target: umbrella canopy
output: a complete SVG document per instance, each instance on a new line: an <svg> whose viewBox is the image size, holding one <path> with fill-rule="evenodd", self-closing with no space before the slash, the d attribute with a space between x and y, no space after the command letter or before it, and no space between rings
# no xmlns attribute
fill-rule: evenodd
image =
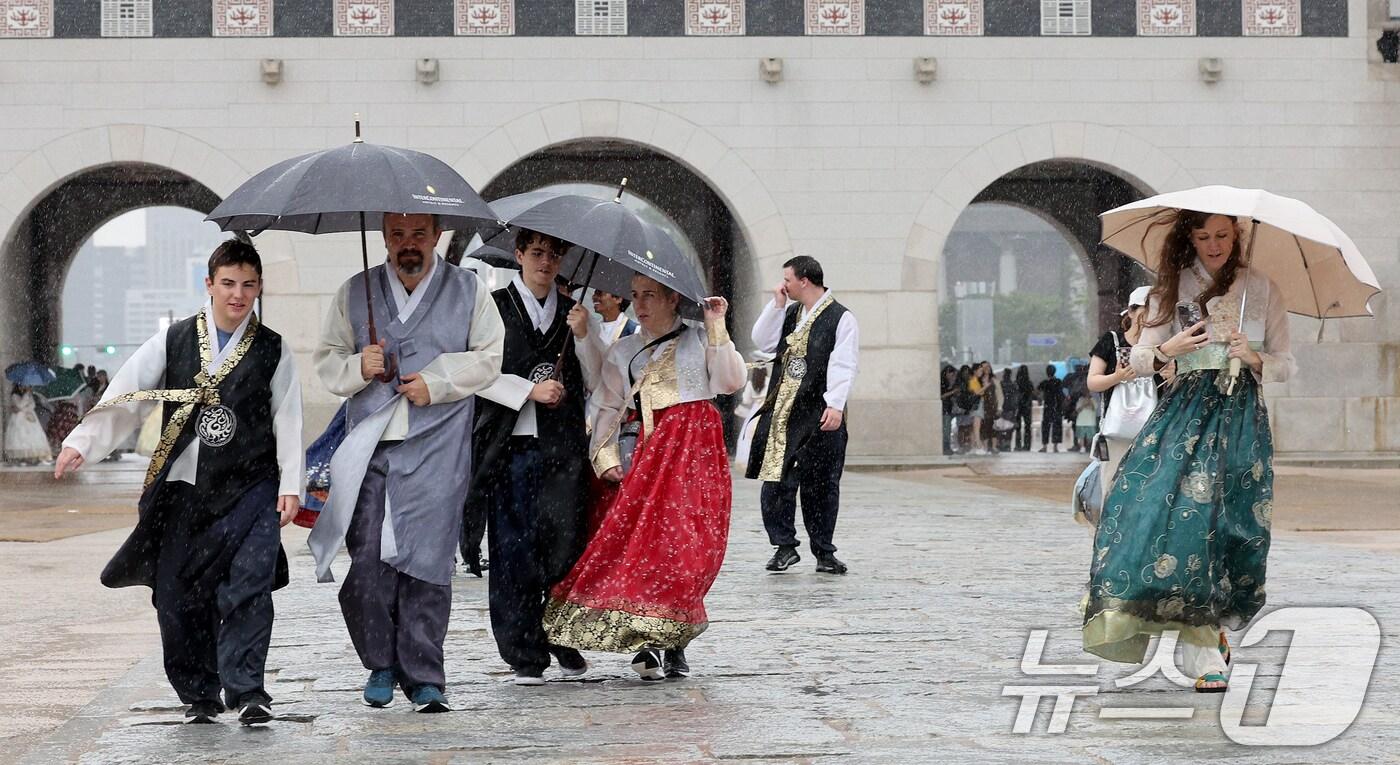
<svg viewBox="0 0 1400 765"><path fill-rule="evenodd" d="M411 150L356 141L348 145L296 157L266 168L236 189L205 219L216 222L223 231L287 230L315 234L359 231L363 227L380 231L383 213L432 214L440 217L444 229L472 228L485 221L495 225L496 215L465 179L440 159Z"/></svg>
<svg viewBox="0 0 1400 765"><path fill-rule="evenodd" d="M701 315L699 304L704 297L703 281L695 267L670 237L622 205L619 199L607 200L582 195L537 191L505 198L492 203L492 207L512 229L523 228L554 236L601 257L587 284L615 294L629 294L632 273L644 275L676 291L689 300L682 302L683 313L695 318ZM560 273L576 273L567 256ZM589 274L589 263L583 262L582 273ZM502 233L493 242L501 240Z"/></svg>
<svg viewBox="0 0 1400 765"><path fill-rule="evenodd" d="M1240 220L1250 256L1249 267L1266 275L1281 289L1288 312L1318 318L1372 316L1368 300L1381 291L1377 278L1352 240L1330 220L1301 201L1255 189L1241 189L1228 186L1209 186L1158 195L1101 213L1103 242L1157 271L1160 252L1174 215L1181 210L1234 216Z"/></svg>
<svg viewBox="0 0 1400 765"><path fill-rule="evenodd" d="M5 371L6 378L13 384L32 388L48 385L56 380L57 376L53 370L46 365L36 361L27 361L10 365Z"/></svg>
<svg viewBox="0 0 1400 765"><path fill-rule="evenodd" d="M465 258L474 258L494 267L512 269L519 269L519 265L513 254L499 247L491 245L483 245L465 254Z"/></svg>
<svg viewBox="0 0 1400 765"><path fill-rule="evenodd" d="M84 388L87 384L87 377L74 369L62 367L54 370L55 376L54 380L41 388L34 391L48 400L62 399L73 396Z"/></svg>

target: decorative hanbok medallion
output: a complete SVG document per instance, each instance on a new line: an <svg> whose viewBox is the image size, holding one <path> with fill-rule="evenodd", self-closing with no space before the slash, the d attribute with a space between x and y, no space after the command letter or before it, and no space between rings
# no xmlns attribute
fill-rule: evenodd
<svg viewBox="0 0 1400 765"><path fill-rule="evenodd" d="M539 383L551 379L555 370L555 364L547 362L542 362L535 367L531 372L528 379L533 383Z"/></svg>
<svg viewBox="0 0 1400 765"><path fill-rule="evenodd" d="M791 379L800 381L804 378L807 371L807 365L805 357L795 357L788 360L786 364L786 375Z"/></svg>
<svg viewBox="0 0 1400 765"><path fill-rule="evenodd" d="M236 431L237 425L236 417L232 409L223 405L204 406L196 423L196 433L202 444L211 447L221 447L231 442Z"/></svg>

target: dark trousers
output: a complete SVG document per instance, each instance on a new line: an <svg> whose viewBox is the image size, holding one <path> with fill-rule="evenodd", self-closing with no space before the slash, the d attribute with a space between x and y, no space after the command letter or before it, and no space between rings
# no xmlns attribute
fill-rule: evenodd
<svg viewBox="0 0 1400 765"><path fill-rule="evenodd" d="M194 514L188 503L197 497L182 484L169 487L171 504L166 508L167 523L157 564L153 603L157 611L166 676L183 703L218 699L222 687L225 705L234 707L247 696L270 702L263 679L274 614L272 594L280 542L276 481L267 480L242 495L235 505L214 523L209 538L222 537L221 529L249 528L232 550L227 551L227 571L212 572L193 580L180 574L188 558Z"/></svg>
<svg viewBox="0 0 1400 765"><path fill-rule="evenodd" d="M553 582L549 581L544 566L552 540L542 527L537 507L544 471L542 456L535 447L536 438L511 436L506 454L502 456L502 475L493 476L488 509L487 540L491 567L488 585L490 620L499 654L514 670L529 673L541 672L550 665L550 649L542 623L548 591Z"/></svg>
<svg viewBox="0 0 1400 765"><path fill-rule="evenodd" d="M1058 445L1062 440L1062 419L1058 413L1053 413L1043 412L1041 426L1041 441L1043 447L1053 443Z"/></svg>
<svg viewBox="0 0 1400 765"><path fill-rule="evenodd" d="M818 431L802 446L795 464L781 481L764 481L760 497L764 525L771 545L798 547L795 525L797 502L800 493L803 522L808 535L810 548L814 554L834 553L837 548L832 542L839 506L840 482L843 471L848 432L844 428L834 431Z"/></svg>
<svg viewBox="0 0 1400 765"><path fill-rule="evenodd" d="M1031 448L1033 435L1032 426L1032 410L1027 406L1017 410L1013 419L1016 425L1015 432L1015 449L1025 451Z"/></svg>
<svg viewBox="0 0 1400 765"><path fill-rule="evenodd" d="M342 613L354 646L365 668L372 670L395 669L400 683L411 693L419 686L430 685L445 688L443 646L448 626L451 604L451 586L433 584L402 573L381 560L381 532L385 514L385 490L388 462L383 444L374 453L364 477L346 539L351 565L338 595Z"/></svg>
<svg viewBox="0 0 1400 765"><path fill-rule="evenodd" d="M475 497L469 497L464 506L462 530L459 539L459 554L463 563L469 565L480 561L482 545L486 530L487 522L487 512L486 508L474 506Z"/></svg>

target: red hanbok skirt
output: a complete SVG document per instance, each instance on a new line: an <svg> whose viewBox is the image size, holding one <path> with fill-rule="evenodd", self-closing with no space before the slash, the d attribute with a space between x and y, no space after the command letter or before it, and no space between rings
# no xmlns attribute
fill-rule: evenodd
<svg viewBox="0 0 1400 765"><path fill-rule="evenodd" d="M551 643L586 650L632 653L645 647L682 648L709 626L703 600L723 564L730 520L732 485L720 414L710 401L684 403L658 411L655 420L655 432L640 441L631 471L623 481L616 498L572 570L552 591L543 621Z"/></svg>

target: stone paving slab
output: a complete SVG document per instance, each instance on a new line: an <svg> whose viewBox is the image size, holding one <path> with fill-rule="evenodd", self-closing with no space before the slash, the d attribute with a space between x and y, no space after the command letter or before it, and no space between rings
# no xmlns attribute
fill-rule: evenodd
<svg viewBox="0 0 1400 765"><path fill-rule="evenodd" d="M688 680L649 684L633 678L625 656L594 653L587 682L552 681L540 688L517 688L497 656L486 623L486 581L464 576L454 581L454 611L447 644L450 715L415 715L402 697L388 710L372 710L357 701L364 678L339 617L335 585L315 585L310 557L289 534L294 584L279 593L269 672L278 720L265 727L179 726L182 710L164 682L158 656L148 657L63 727L29 751L22 763L221 763L295 765L330 763L886 763L1127 763L1171 761L1284 762L1394 762L1397 722L1396 644L1386 634L1364 711L1347 732L1327 744L1306 749L1243 747L1227 740L1217 719L1222 696L1182 691L1159 677L1129 689L1112 683L1137 668L1105 663L1094 677L1027 677L1019 669L1030 629L1050 631L1043 662L1088 663L1080 648L1076 607L1087 571L1090 540L1062 506L949 478L918 484L858 473L845 478L838 544L853 573L845 577L817 575L809 553L788 573L772 576L761 569L770 551L759 520L756 483L736 480L734 521L726 564L708 600L712 627L687 651L696 675ZM1387 628L1397 622L1399 555L1276 538L1270 561L1271 608L1289 605L1363 605ZM1047 733L1053 700L1042 700L1031 734L1012 733L1020 698L1003 696L1004 685L1098 684L1100 693L1077 700L1066 733ZM1245 720L1263 723L1290 638L1275 632L1236 658L1260 664ZM1190 721L1101 721L1097 712L1110 706L1190 706Z"/></svg>

